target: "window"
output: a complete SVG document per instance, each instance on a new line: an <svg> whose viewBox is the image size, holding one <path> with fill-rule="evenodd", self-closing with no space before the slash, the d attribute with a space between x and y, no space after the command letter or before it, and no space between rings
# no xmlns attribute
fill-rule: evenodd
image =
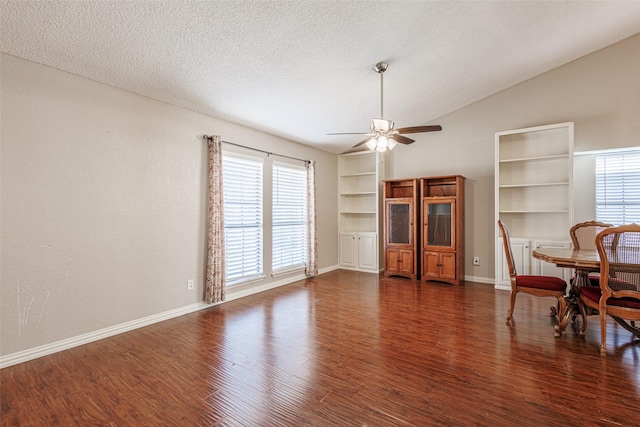
<svg viewBox="0 0 640 427"><path fill-rule="evenodd" d="M263 196L263 165L260 159L230 156L223 156L224 220L225 224L226 280L228 285L259 278L263 273Z"/></svg>
<svg viewBox="0 0 640 427"><path fill-rule="evenodd" d="M272 222L273 236L272 271L275 272L305 267L307 254L307 231L306 172L305 168L286 164L274 163L273 170L273 215Z"/></svg>
<svg viewBox="0 0 640 427"><path fill-rule="evenodd" d="M640 149L604 153L596 155L596 220L616 225L632 223L640 223Z"/></svg>

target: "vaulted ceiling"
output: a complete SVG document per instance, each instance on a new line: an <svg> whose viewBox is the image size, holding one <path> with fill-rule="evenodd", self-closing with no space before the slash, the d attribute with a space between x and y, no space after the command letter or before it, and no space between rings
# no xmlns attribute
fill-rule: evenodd
<svg viewBox="0 0 640 427"><path fill-rule="evenodd" d="M359 136L326 136L330 132L366 132L372 119L380 115L380 81L372 66L382 59L391 62L385 76L384 113L400 127L430 124L440 116L640 32L640 1L314 1L310 0L266 1L51 1L1 0L1 51L155 99L337 153L363 138Z"/></svg>

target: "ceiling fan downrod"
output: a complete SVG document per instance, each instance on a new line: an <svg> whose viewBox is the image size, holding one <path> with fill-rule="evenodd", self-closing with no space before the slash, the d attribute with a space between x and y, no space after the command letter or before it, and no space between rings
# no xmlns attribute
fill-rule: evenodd
<svg viewBox="0 0 640 427"><path fill-rule="evenodd" d="M381 91L380 96L381 100L380 107L381 113L379 118L384 119L383 104L384 106L384 97L383 93L384 93L383 75L386 70L387 70L388 66L388 61L382 61L377 63L374 67L375 71L380 74L381 84Z"/></svg>

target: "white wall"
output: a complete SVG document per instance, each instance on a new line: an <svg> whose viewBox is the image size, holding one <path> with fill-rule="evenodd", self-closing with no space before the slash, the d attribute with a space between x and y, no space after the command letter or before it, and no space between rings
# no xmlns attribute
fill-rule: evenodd
<svg viewBox="0 0 640 427"><path fill-rule="evenodd" d="M206 166L206 145L199 137L204 134L220 134L225 140L282 154L317 161L318 237L319 265L322 270L337 265L337 156L137 95L4 54L1 58L1 146L0 204L1 260L0 283L1 324L0 355L4 356L199 303L203 296ZM187 291L186 280L195 279L195 290ZM270 187L265 189L265 200L271 200ZM270 170L273 157L265 163L265 170ZM261 285L275 279L267 278Z"/></svg>
<svg viewBox="0 0 640 427"><path fill-rule="evenodd" d="M467 277L494 279L494 134L499 131L570 121L575 122L575 151L636 146L640 144L640 33L611 46L515 86L433 121L443 126L443 132L415 135L416 142L408 146L400 146L393 150L390 158L392 178L458 174L466 175L466 250L465 273ZM594 214L589 159L585 157L576 160L575 177L574 214L576 221L592 219ZM472 265L472 256L481 257L481 264L478 268ZM403 126L412 124L398 123Z"/></svg>

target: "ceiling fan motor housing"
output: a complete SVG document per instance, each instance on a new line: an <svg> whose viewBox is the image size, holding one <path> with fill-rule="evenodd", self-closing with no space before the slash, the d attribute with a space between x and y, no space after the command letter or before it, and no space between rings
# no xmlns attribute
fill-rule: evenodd
<svg viewBox="0 0 640 427"><path fill-rule="evenodd" d="M394 129L394 123L393 121L380 118L374 118L372 123L371 126L371 130L375 132L387 132Z"/></svg>

